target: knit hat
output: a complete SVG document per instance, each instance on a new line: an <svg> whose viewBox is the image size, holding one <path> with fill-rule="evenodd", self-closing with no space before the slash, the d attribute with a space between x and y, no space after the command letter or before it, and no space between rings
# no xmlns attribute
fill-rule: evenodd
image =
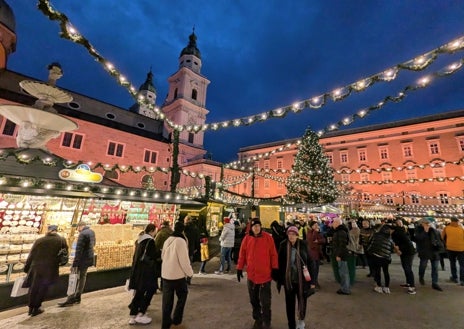
<svg viewBox="0 0 464 329"><path fill-rule="evenodd" d="M253 227L255 225L261 225L261 222L259 218L253 218L251 222L251 226L249 227Z"/></svg>
<svg viewBox="0 0 464 329"><path fill-rule="evenodd" d="M223 219L224 223L230 223L230 218L228 217L224 217L224 221Z"/></svg>
<svg viewBox="0 0 464 329"><path fill-rule="evenodd" d="M297 235L297 236L299 235L298 228L295 226L292 226L288 227L287 231L287 235L290 235L288 234L293 233Z"/></svg>
<svg viewBox="0 0 464 329"><path fill-rule="evenodd" d="M185 225L183 221L177 221L174 225L174 232L181 233L184 231L185 227Z"/></svg>

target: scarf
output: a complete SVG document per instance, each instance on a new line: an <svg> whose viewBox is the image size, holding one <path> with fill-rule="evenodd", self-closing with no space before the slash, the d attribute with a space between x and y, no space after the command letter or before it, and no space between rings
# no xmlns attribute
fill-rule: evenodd
<svg viewBox="0 0 464 329"><path fill-rule="evenodd" d="M299 302L304 300L304 296L303 291L304 280L303 276L302 269L301 257L299 253L300 249L300 244L298 239L295 244L296 251L295 260L297 272L298 279L298 310L299 318L302 319L304 318L305 312L303 303ZM292 246L290 242L291 241L287 241L287 248L286 252L287 256L287 261L285 273L285 289L288 291L292 290L291 269L292 266L291 261Z"/></svg>

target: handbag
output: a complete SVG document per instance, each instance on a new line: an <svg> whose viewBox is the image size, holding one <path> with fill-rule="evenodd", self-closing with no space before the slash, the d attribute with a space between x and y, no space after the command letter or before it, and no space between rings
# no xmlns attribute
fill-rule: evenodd
<svg viewBox="0 0 464 329"><path fill-rule="evenodd" d="M71 270L71 272L69 275L68 283L67 294L68 296L73 295L76 291L78 283L79 277L79 273L78 268L74 268L74 266Z"/></svg>
<svg viewBox="0 0 464 329"><path fill-rule="evenodd" d="M149 240L145 246L144 251L142 255L139 260L140 262L145 264L148 265L154 265L154 260L151 259L149 255L147 255L147 248L149 244L150 240ZM151 240L153 240L152 238Z"/></svg>
<svg viewBox="0 0 464 329"><path fill-rule="evenodd" d="M58 259L58 262L59 266L63 266L67 264L69 260L69 255L68 250L66 246L63 246L63 239L61 242L61 248L58 253L57 255Z"/></svg>
<svg viewBox="0 0 464 329"><path fill-rule="evenodd" d="M21 276L17 278L16 278L14 282L12 290L10 296L13 297L19 297L25 295L29 292L29 288L23 288L23 285L26 280L26 276Z"/></svg>
<svg viewBox="0 0 464 329"><path fill-rule="evenodd" d="M299 252L296 252L296 253L300 259L303 265L302 268L302 272L304 277L307 282L311 281L311 277L305 262L303 260Z"/></svg>

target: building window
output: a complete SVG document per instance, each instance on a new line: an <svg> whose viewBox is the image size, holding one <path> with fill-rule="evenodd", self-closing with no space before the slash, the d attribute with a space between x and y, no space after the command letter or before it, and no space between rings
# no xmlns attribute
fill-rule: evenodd
<svg viewBox="0 0 464 329"><path fill-rule="evenodd" d="M143 162L152 164L156 164L157 160L157 152L150 150L145 149L144 154L144 158Z"/></svg>
<svg viewBox="0 0 464 329"><path fill-rule="evenodd" d="M259 181L257 178L254 182L254 187L255 193L259 188Z"/></svg>
<svg viewBox="0 0 464 329"><path fill-rule="evenodd" d="M432 168L432 171L433 177L439 179L435 181L435 184L446 184L444 180L444 179L446 176L445 168L443 167L434 167L436 168ZM439 180L442 178L443 178L443 180Z"/></svg>
<svg viewBox="0 0 464 329"><path fill-rule="evenodd" d="M270 180L268 179L264 179L264 187L265 189L269 189L270 185Z"/></svg>
<svg viewBox="0 0 464 329"><path fill-rule="evenodd" d="M394 201L392 195L386 195L386 200L385 200L387 205L393 205L394 203Z"/></svg>
<svg viewBox="0 0 464 329"><path fill-rule="evenodd" d="M366 150L358 150L358 157L360 162L366 162L367 160L367 155Z"/></svg>
<svg viewBox="0 0 464 329"><path fill-rule="evenodd" d="M254 168L255 170L259 170L259 161L255 161L254 164Z"/></svg>
<svg viewBox="0 0 464 329"><path fill-rule="evenodd" d="M141 187L145 189L154 189L155 187L154 180L152 176L150 175L144 175L141 180Z"/></svg>
<svg viewBox="0 0 464 329"><path fill-rule="evenodd" d="M124 145L119 143L113 142L109 142L107 151L107 155L119 157L123 157Z"/></svg>
<svg viewBox="0 0 464 329"><path fill-rule="evenodd" d="M414 204L419 204L420 202L419 203L419 198L418 194L412 194L410 195L411 199L411 203Z"/></svg>
<svg viewBox="0 0 464 329"><path fill-rule="evenodd" d="M114 180L118 180L119 178L119 173L117 171L113 170L111 171L105 171L104 177L110 179Z"/></svg>
<svg viewBox="0 0 464 329"><path fill-rule="evenodd" d="M177 87L174 91L174 97L172 98L176 99L178 95L178 89Z"/></svg>
<svg viewBox="0 0 464 329"><path fill-rule="evenodd" d="M412 157L413 156L412 147L411 145L404 145L403 148L403 157L408 158Z"/></svg>
<svg viewBox="0 0 464 329"><path fill-rule="evenodd" d="M391 184L392 182L392 173L390 172L382 172L382 179L384 184Z"/></svg>
<svg viewBox="0 0 464 329"><path fill-rule="evenodd" d="M61 146L76 149L81 149L82 147L83 135L81 134L65 132L62 139Z"/></svg>
<svg viewBox="0 0 464 329"><path fill-rule="evenodd" d="M379 149L380 155L380 159L383 160L387 160L389 157L388 153L388 149L387 147L383 147Z"/></svg>
<svg viewBox="0 0 464 329"><path fill-rule="evenodd" d="M278 181L277 184L278 189L283 189L284 187L284 183L280 181Z"/></svg>
<svg viewBox="0 0 464 329"><path fill-rule="evenodd" d="M346 173L342 173L344 174L341 174L341 181L344 182L349 182L350 180L350 174Z"/></svg>
<svg viewBox="0 0 464 329"><path fill-rule="evenodd" d="M362 200L365 202L369 202L370 200L370 195L366 193L363 193Z"/></svg>
<svg viewBox="0 0 464 329"><path fill-rule="evenodd" d="M367 173L361 173L360 176L361 181L364 182L368 182L369 180L369 174Z"/></svg>
<svg viewBox="0 0 464 329"><path fill-rule="evenodd" d="M326 156L329 164L332 165L333 165L333 154L331 153L327 153Z"/></svg>
<svg viewBox="0 0 464 329"><path fill-rule="evenodd" d="M277 162L277 169L283 169L283 159L278 159Z"/></svg>
<svg viewBox="0 0 464 329"><path fill-rule="evenodd" d="M464 152L464 136L460 136L458 139L458 143L460 152Z"/></svg>
<svg viewBox="0 0 464 329"><path fill-rule="evenodd" d="M270 162L269 160L265 160L264 163L264 170L269 170L270 166Z"/></svg>
<svg viewBox="0 0 464 329"><path fill-rule="evenodd" d="M16 128L16 124L13 122L5 118L3 121L3 126L1 130L2 134L1 132L2 135L10 136L14 136Z"/></svg>
<svg viewBox="0 0 464 329"><path fill-rule="evenodd" d="M346 152L342 152L340 155L340 159L341 163L348 163L348 153Z"/></svg>
<svg viewBox="0 0 464 329"><path fill-rule="evenodd" d="M197 90L196 89L192 89L192 96L191 96L193 100L197 100Z"/></svg>
<svg viewBox="0 0 464 329"><path fill-rule="evenodd" d="M193 144L194 142L194 133L189 133L188 136L188 142Z"/></svg>
<svg viewBox="0 0 464 329"><path fill-rule="evenodd" d="M431 155L438 155L440 153L439 148L439 142L437 141L432 141L428 143L429 149L430 156Z"/></svg>
<svg viewBox="0 0 464 329"><path fill-rule="evenodd" d="M449 202L448 198L448 194L444 192L440 193L439 192L439 197L441 205L442 204L448 204Z"/></svg>

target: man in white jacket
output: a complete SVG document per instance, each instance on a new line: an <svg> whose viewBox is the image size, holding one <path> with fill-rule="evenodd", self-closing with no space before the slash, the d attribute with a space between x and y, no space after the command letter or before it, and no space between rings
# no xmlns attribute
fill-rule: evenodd
<svg viewBox="0 0 464 329"><path fill-rule="evenodd" d="M186 279L193 277L193 270L190 263L187 244L183 232L185 227L183 221L177 221L174 226L174 231L170 237L164 242L161 256L163 264L161 274L163 281L162 312L162 329L177 328L185 328L182 324L183 315L188 293L188 288ZM177 294L177 303L173 315L172 313L174 302L174 294Z"/></svg>
<svg viewBox="0 0 464 329"><path fill-rule="evenodd" d="M218 271L215 271L215 274L219 274L228 273L231 269L231 253L234 246L235 236L235 228L234 224L230 222L230 218L226 217L224 219L224 223L222 231L220 238L221 252L220 267ZM226 261L227 262L227 266L225 270L224 269Z"/></svg>

